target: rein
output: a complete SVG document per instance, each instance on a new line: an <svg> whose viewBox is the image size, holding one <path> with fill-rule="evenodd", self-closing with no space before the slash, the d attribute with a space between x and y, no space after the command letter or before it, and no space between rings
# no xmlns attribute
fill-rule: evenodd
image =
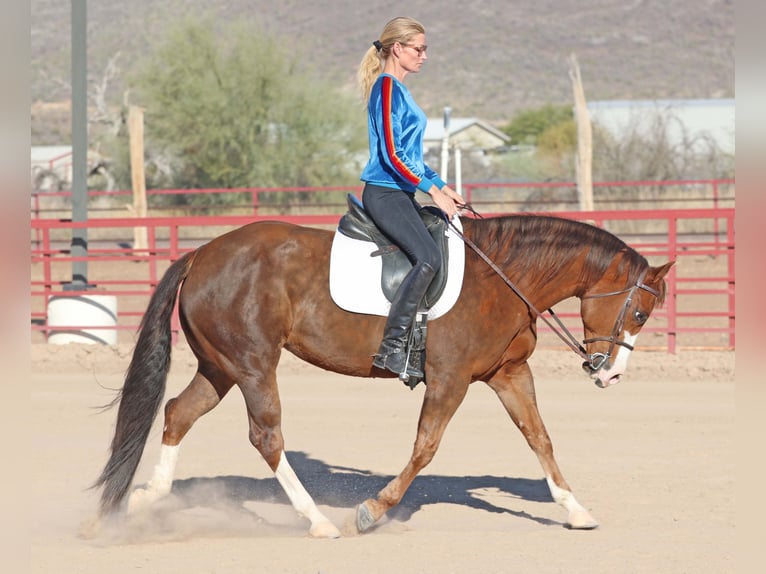
<svg viewBox="0 0 766 574"><path fill-rule="evenodd" d="M546 310L560 327L561 331L540 311L533 305L521 291L487 255L474 243L463 234L459 230L450 220L449 224L452 229L464 243L470 247L514 292L529 308L534 314L545 322L561 340L583 359L589 360L586 350L571 333L551 308Z"/></svg>
<svg viewBox="0 0 766 574"><path fill-rule="evenodd" d="M536 316L543 320L564 343L580 357L586 361L592 372L596 372L603 367L611 356L615 346L620 345L632 350L632 346L618 338L619 334L623 327L632 298L636 290L640 288L645 290L658 297L659 292L642 283L647 270L644 270L635 285L618 291L589 295L585 295L580 299L605 297L629 293L609 337L598 337L585 340L581 345L551 308L545 309L557 325L554 325L542 312L537 309L521 291L487 255L474 243L463 234L449 219L448 224L461 240L467 245L496 273L529 308ZM583 344L605 340L611 343L607 353L594 353L589 355ZM463 207L480 218L482 217L471 206L467 205Z"/></svg>

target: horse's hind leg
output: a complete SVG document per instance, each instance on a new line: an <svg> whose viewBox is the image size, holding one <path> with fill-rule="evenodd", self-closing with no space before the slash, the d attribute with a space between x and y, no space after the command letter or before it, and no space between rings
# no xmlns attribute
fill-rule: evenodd
<svg viewBox="0 0 766 574"><path fill-rule="evenodd" d="M537 407L532 373L528 364L501 369L487 384L494 390L514 422L524 436L541 463L553 499L567 510L569 527L576 529L592 529L597 527L598 523L576 499L564 478L554 458L552 444Z"/></svg>
<svg viewBox="0 0 766 574"><path fill-rule="evenodd" d="M143 509L170 493L181 441L190 429L196 420L214 408L233 385L229 385L217 390L205 376L197 372L188 386L175 398L169 400L165 406L162 442L159 460L153 470L152 476L145 488L138 488L132 492L128 501L128 512L133 513Z"/></svg>
<svg viewBox="0 0 766 574"><path fill-rule="evenodd" d="M311 497L302 484L287 460L284 448L284 440L281 429L281 406L274 373L266 375L249 376L239 384L246 402L249 422L249 439L266 461L298 514L307 518L311 523L309 535L319 538L337 538L342 535L335 525L320 511Z"/></svg>

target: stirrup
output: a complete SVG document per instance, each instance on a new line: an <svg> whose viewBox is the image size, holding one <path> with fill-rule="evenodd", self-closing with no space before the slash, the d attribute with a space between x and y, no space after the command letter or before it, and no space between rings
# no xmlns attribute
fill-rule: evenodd
<svg viewBox="0 0 766 574"><path fill-rule="evenodd" d="M424 373L413 366L409 362L408 357L404 357L404 364L400 366L390 365L389 358L393 356L406 352L401 348L397 348L386 354L377 354L373 355L373 365L379 368L395 373L402 382L407 383L412 379L424 379Z"/></svg>

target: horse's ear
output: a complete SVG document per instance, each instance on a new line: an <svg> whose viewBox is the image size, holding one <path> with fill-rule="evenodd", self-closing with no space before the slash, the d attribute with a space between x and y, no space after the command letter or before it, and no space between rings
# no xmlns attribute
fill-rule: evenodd
<svg viewBox="0 0 766 574"><path fill-rule="evenodd" d="M662 266L656 267L651 267L647 274L646 281L652 283L657 282L663 279L669 271L672 266L674 265L675 261L670 261Z"/></svg>
<svg viewBox="0 0 766 574"><path fill-rule="evenodd" d="M647 284L655 285L659 292L658 299L658 304L662 304L665 299L667 286L663 279L676 261L671 261L659 267L650 267L647 272L644 282Z"/></svg>
<svg viewBox="0 0 766 574"><path fill-rule="evenodd" d="M667 286L664 280L666 275L674 264L676 261L671 261L661 266L655 267L649 267L643 281L645 285L650 285L657 289L657 304L662 305L665 300L667 292Z"/></svg>

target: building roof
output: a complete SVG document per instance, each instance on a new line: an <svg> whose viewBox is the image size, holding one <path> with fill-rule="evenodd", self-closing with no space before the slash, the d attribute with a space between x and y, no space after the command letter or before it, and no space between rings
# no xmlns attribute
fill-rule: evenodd
<svg viewBox="0 0 766 574"><path fill-rule="evenodd" d="M463 149L493 149L507 144L510 140L508 135L477 118L451 118L449 126L449 138L453 144L460 144ZM436 145L440 146L445 134L444 129L444 122L442 118L429 118L424 135L424 146L428 148Z"/></svg>
<svg viewBox="0 0 766 574"><path fill-rule="evenodd" d="M450 137L472 126L477 126L504 141L511 139L506 134L483 121L476 118L450 118L449 133ZM444 122L442 118L429 118L427 124L424 136L424 140L441 140L444 136Z"/></svg>

